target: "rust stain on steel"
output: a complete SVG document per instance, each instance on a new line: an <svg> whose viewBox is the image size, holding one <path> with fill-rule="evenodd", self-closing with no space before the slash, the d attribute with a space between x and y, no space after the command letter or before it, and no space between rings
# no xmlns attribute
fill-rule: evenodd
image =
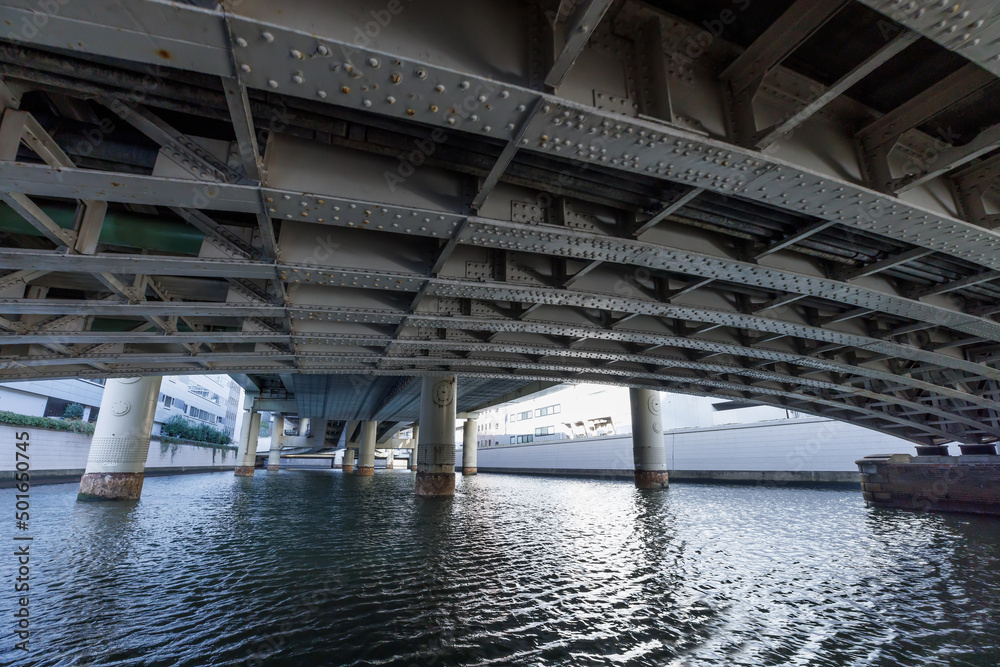
<svg viewBox="0 0 1000 667"><path fill-rule="evenodd" d="M669 485L668 474L666 471L635 471L634 474L635 487L641 489L660 489L665 488Z"/></svg>
<svg viewBox="0 0 1000 667"><path fill-rule="evenodd" d="M253 476L255 468L254 466L237 466L235 469L235 476Z"/></svg>
<svg viewBox="0 0 1000 667"><path fill-rule="evenodd" d="M438 473L418 472L416 476L415 489L416 495L421 496L450 496L454 495L455 485L455 477L454 473Z"/></svg>
<svg viewBox="0 0 1000 667"><path fill-rule="evenodd" d="M87 501L120 500L138 500L141 494L144 478L144 473L90 473L82 476L78 494L78 500Z"/></svg>

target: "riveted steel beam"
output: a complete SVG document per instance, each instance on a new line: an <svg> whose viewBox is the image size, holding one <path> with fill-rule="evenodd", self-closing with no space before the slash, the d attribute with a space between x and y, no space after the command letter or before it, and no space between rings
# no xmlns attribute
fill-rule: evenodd
<svg viewBox="0 0 1000 667"><path fill-rule="evenodd" d="M892 0L859 0L864 4L887 17L951 50L995 75L1000 76L1000 25L996 18L996 5L989 0L967 0L960 3L943 1L903 3Z"/></svg>
<svg viewBox="0 0 1000 667"><path fill-rule="evenodd" d="M671 127L628 118L545 95L548 121L568 111L574 127L529 134L525 150L550 154L581 142L585 149L575 159L626 172L635 172L782 206L816 217L835 218L845 224L936 249L994 268L1000 268L1000 242L979 228L831 177L821 176L756 153L749 152ZM382 63L387 55L331 38L324 38L234 15L229 22L238 46L240 38L248 45L233 49L237 62L251 70L243 76L245 86L343 106L366 112L441 127L456 127L475 134L509 140L517 126L518 108L539 99L539 93L422 63L412 63L425 77L405 80L412 92L441 100L431 106L440 109L458 108L467 96L485 92L492 101L487 119L484 112L463 117L381 100L379 104L359 92L355 76L366 76L363 66L347 66L335 57L342 47L354 56L353 61ZM179 23L170 29L204 30L212 15L226 44L222 14L191 10L188 14L176 5L170 8ZM830 197L812 197L802 200L772 196L781 191L782 179L803 195L814 189L828 192ZM591 155L587 148L595 139L588 132L595 125L615 130L602 138L604 153ZM79 10L90 29L99 30L100 21L111 23L120 18ZM289 53L318 53L323 57L296 59L290 72ZM127 59L137 56L124 43L115 55ZM219 72L231 70L227 54L221 52ZM640 132L643 139L637 162L632 157ZM157 28L151 28L150 41L161 39ZM80 48L103 51L91 42ZM311 81L325 81L323 88L307 84ZM656 167L669 160L673 168ZM587 120L577 124L576 116L582 116Z"/></svg>

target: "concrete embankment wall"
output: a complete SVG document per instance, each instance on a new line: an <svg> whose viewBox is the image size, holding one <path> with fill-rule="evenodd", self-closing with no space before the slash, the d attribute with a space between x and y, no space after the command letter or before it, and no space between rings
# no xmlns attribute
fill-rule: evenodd
<svg viewBox="0 0 1000 667"><path fill-rule="evenodd" d="M859 477L855 461L870 454L912 451L912 443L850 424L819 418L808 418L751 424L674 430L664 433L668 470L673 480L704 481L801 483L858 483ZM559 440L527 444L486 447L478 449L478 471L485 472L615 477L631 478L633 469L631 435L585 439ZM462 465L460 449L457 453L457 466Z"/></svg>
<svg viewBox="0 0 1000 667"><path fill-rule="evenodd" d="M282 457L280 460L280 467L289 469L296 468L321 469L328 469L332 468L332 460L329 458L316 458Z"/></svg>
<svg viewBox="0 0 1000 667"><path fill-rule="evenodd" d="M91 437L82 434L31 427L0 425L0 448L4 452L0 466L0 483L11 482L16 470L16 443L25 441L16 439L17 434L27 433L29 463L32 481L61 478L66 479L79 478L84 472L89 451ZM155 437L151 442L146 464L146 474L187 472L232 469L236 466L236 447L221 447L163 442Z"/></svg>

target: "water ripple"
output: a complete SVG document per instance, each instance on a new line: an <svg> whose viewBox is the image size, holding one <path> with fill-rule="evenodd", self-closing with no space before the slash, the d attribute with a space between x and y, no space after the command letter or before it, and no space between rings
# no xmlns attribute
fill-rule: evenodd
<svg viewBox="0 0 1000 667"><path fill-rule="evenodd" d="M0 663L31 665L576 665L768 665L863 666L1000 664L1000 631L995 594L1000 584L1000 520L865 509L858 492L675 484L666 494L636 491L628 483L489 475L459 480L454 499L416 500L409 471L390 471L362 479L332 471L284 471L246 479L220 474L147 479L142 501L135 504L77 504L73 484L33 489L32 651L28 657L11 652L9 635L0 651ZM13 602L10 595L0 598L0 615L10 623ZM10 558L0 564L6 582L14 577ZM3 490L0 503L13 503L13 490Z"/></svg>

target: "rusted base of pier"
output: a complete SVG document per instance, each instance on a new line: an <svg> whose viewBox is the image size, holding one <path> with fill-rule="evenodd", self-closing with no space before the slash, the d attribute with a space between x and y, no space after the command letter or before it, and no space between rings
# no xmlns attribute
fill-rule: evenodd
<svg viewBox="0 0 1000 667"><path fill-rule="evenodd" d="M352 464L342 464L342 469L344 473L353 473L354 471L354 465Z"/></svg>
<svg viewBox="0 0 1000 667"><path fill-rule="evenodd" d="M82 476L78 493L78 500L86 501L139 500L144 480L144 473L89 473Z"/></svg>
<svg viewBox="0 0 1000 667"><path fill-rule="evenodd" d="M253 466L237 466L235 469L235 475L248 477L254 475L255 467Z"/></svg>
<svg viewBox="0 0 1000 667"><path fill-rule="evenodd" d="M666 471L634 471L634 478L635 487L641 489L660 489L668 487L669 483L668 474Z"/></svg>
<svg viewBox="0 0 1000 667"><path fill-rule="evenodd" d="M280 466L278 465L267 465L266 468L269 471L278 471L280 470Z"/></svg>
<svg viewBox="0 0 1000 667"><path fill-rule="evenodd" d="M450 496L454 495L455 487L455 477L454 473L436 473L418 472L416 476L415 487L416 496Z"/></svg>
<svg viewBox="0 0 1000 667"><path fill-rule="evenodd" d="M462 467L462 475L476 475L478 471L477 467Z"/></svg>
<svg viewBox="0 0 1000 667"><path fill-rule="evenodd" d="M871 456L856 462L860 471L862 493L866 503L872 506L921 511L957 512L1000 515L1000 456L984 453L978 453L959 456L913 456L902 454Z"/></svg>
<svg viewBox="0 0 1000 667"><path fill-rule="evenodd" d="M358 476L374 476L374 467L370 466L359 466L357 469L355 474Z"/></svg>

